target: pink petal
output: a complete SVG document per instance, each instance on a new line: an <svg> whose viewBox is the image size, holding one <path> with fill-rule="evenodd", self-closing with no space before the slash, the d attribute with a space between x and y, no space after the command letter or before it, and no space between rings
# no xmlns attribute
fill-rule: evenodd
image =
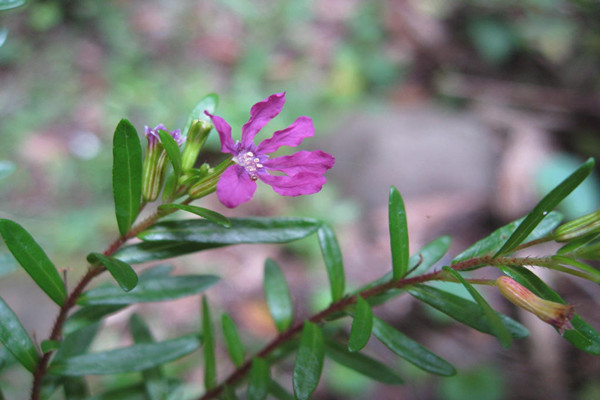
<svg viewBox="0 0 600 400"><path fill-rule="evenodd" d="M263 164L266 168L273 170L281 171L290 176L294 176L300 173L323 174L329 169L333 167L335 160L333 156L320 150L315 151L300 151L290 155L278 157L264 161Z"/></svg>
<svg viewBox="0 0 600 400"><path fill-rule="evenodd" d="M233 208L250 200L253 196L256 189L256 182L251 180L247 172L241 167L237 165L232 165L225 170L217 184L217 194L220 201L228 208Z"/></svg>
<svg viewBox="0 0 600 400"><path fill-rule="evenodd" d="M235 147L231 132L231 126L222 118L218 116L209 113L205 110L205 114L210 117L219 135L221 144L221 152L233 154L235 150L234 149Z"/></svg>
<svg viewBox="0 0 600 400"><path fill-rule="evenodd" d="M288 196L296 196L300 195L313 194L321 190L322 186L326 183L326 179L322 174L300 173L294 176L278 176L262 173L264 174L259 174L259 179L272 186L274 191L281 195Z"/></svg>
<svg viewBox="0 0 600 400"><path fill-rule="evenodd" d="M266 99L254 105L251 109L250 114L251 116L247 123L242 126L242 137L241 141L244 147L246 147L252 143L255 136L269 121L279 114L285 102L285 92L274 94L270 96Z"/></svg>
<svg viewBox="0 0 600 400"><path fill-rule="evenodd" d="M263 141L258 145L257 150L262 153L271 153L277 151L280 147L285 145L293 147L297 146L306 138L314 136L314 126L311 118L305 116L301 116L292 124L286 128L275 132L272 137Z"/></svg>

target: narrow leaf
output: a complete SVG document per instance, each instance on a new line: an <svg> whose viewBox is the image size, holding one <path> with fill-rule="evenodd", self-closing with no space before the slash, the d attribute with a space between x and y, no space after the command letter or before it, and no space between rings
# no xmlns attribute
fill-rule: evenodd
<svg viewBox="0 0 600 400"><path fill-rule="evenodd" d="M243 364L244 360L244 350L243 346L239 337L238 331L232 318L227 314L223 314L221 319L223 332L225 338L228 351L231 358L235 366L239 367Z"/></svg>
<svg viewBox="0 0 600 400"><path fill-rule="evenodd" d="M273 380L270 380L269 387L269 394L275 398L279 400L294 400L294 396L291 394L277 382Z"/></svg>
<svg viewBox="0 0 600 400"><path fill-rule="evenodd" d="M374 317L373 333L377 338L380 341L393 352L397 355L418 367L433 374L444 376L451 376L456 374L456 370L453 366L418 343L411 339L376 317Z"/></svg>
<svg viewBox="0 0 600 400"><path fill-rule="evenodd" d="M342 256L336 237L330 226L324 224L318 229L317 234L322 254L326 267L327 273L329 278L332 300L333 303L339 300L344 296L345 286L345 277Z"/></svg>
<svg viewBox="0 0 600 400"><path fill-rule="evenodd" d="M570 322L574 329L565 331L562 337L576 347L591 354L600 355L600 334L576 313ZM533 273L524 267L510 266L505 266L501 268L504 273L526 287L538 296L545 299L563 304L566 304L559 294L548 286L538 277Z"/></svg>
<svg viewBox="0 0 600 400"><path fill-rule="evenodd" d="M160 210L179 209L185 211L195 214L202 217L209 221L227 228L231 227L231 221L226 217L214 211L205 208L189 205L173 203L169 204L163 204L157 207Z"/></svg>
<svg viewBox="0 0 600 400"><path fill-rule="evenodd" d="M508 348L512 343L512 338L510 333L500 318L497 312L491 308L487 302L479 292L470 284L456 271L448 267L443 267L443 270L450 274L458 280L469 292L473 298L480 307L489 322L491 331L499 340L503 347Z"/></svg>
<svg viewBox="0 0 600 400"><path fill-rule="evenodd" d="M58 305L62 306L67 296L64 284L57 270L44 251L28 232L20 225L12 221L5 219L0 219L0 233L7 247L19 263L31 277L38 286Z"/></svg>
<svg viewBox="0 0 600 400"><path fill-rule="evenodd" d="M218 104L218 95L213 93L206 96L200 100L189 115L183 130L183 135L187 135L187 133L192 123L195 119L203 120L207 122L212 123L210 119L203 111L207 111L213 115Z"/></svg>
<svg viewBox="0 0 600 400"><path fill-rule="evenodd" d="M178 241L208 244L228 245L246 243L283 243L301 239L313 233L320 227L321 223L313 219L288 217L284 218L239 218L231 219L231 227L227 228L203 219L180 220L159 222L141 233L139 237L146 241Z"/></svg>
<svg viewBox="0 0 600 400"><path fill-rule="evenodd" d="M119 288L115 286L108 286L92 289L82 294L77 300L77 304L82 305L94 305L98 306L115 305L125 305L143 302L151 302L171 300L197 294L202 292L215 284L220 279L216 276L208 275L184 275L159 278L142 281L135 288L129 292L124 292Z"/></svg>
<svg viewBox="0 0 600 400"><path fill-rule="evenodd" d="M247 400L262 400L266 398L270 381L270 372L268 363L262 358L255 357L252 361L249 379L247 395Z"/></svg>
<svg viewBox="0 0 600 400"><path fill-rule="evenodd" d="M63 328L63 332L68 335L91 324L98 322L104 317L108 315L116 312L126 307L122 305L110 305L108 306L89 306L79 309L68 318Z"/></svg>
<svg viewBox="0 0 600 400"><path fill-rule="evenodd" d="M158 132L161 141L172 165L176 177L180 177L182 170L182 160L180 151L179 146L173 137L167 132L163 130L159 129Z"/></svg>
<svg viewBox="0 0 600 400"><path fill-rule="evenodd" d="M70 334L66 335L62 341L60 347L54 356L53 360L56 361L67 359L76 356L80 355L86 352L93 341L100 327L100 322L97 322Z"/></svg>
<svg viewBox="0 0 600 400"><path fill-rule="evenodd" d="M64 376L106 375L138 371L142 371L182 357L196 350L200 345L200 340L195 334L182 337L161 342L137 344L128 347L94 353L85 354L52 362L49 368L49 373Z"/></svg>
<svg viewBox="0 0 600 400"><path fill-rule="evenodd" d="M526 217L525 219L499 250L496 252L495 256L509 253L525 240L527 237L546 216L566 197L585 180L592 171L594 167L594 160L590 158L568 177L543 198Z"/></svg>
<svg viewBox="0 0 600 400"><path fill-rule="evenodd" d="M360 353L354 352L350 352L344 348L344 346L336 342L328 340L325 348L326 356L336 362L376 381L391 385L399 385L403 384L403 380L394 370L378 361Z"/></svg>
<svg viewBox="0 0 600 400"><path fill-rule="evenodd" d="M489 334L493 334L488 321L481 307L476 303L459 296L443 291L434 287L423 285L415 285L407 289L412 296L420 300L442 312L454 319L479 331ZM507 328L513 338L523 338L529 336L529 331L522 325L508 316L498 313L503 323Z"/></svg>
<svg viewBox="0 0 600 400"><path fill-rule="evenodd" d="M552 259L563 264L572 266L591 275L592 279L589 279L596 283L600 283L600 271L592 266L580 261L573 258L568 257L559 255L554 255L556 256L552 256Z"/></svg>
<svg viewBox="0 0 600 400"><path fill-rule="evenodd" d="M60 341L54 340L44 340L40 343L40 347L43 354L44 354L51 351L57 350L60 346Z"/></svg>
<svg viewBox="0 0 600 400"><path fill-rule="evenodd" d="M406 213L403 200L397 188L393 187L390 188L389 201L389 222L390 240L392 256L393 278L395 280L402 278L408 270L409 252L409 241L406 217Z"/></svg>
<svg viewBox="0 0 600 400"><path fill-rule="evenodd" d="M297 353L293 371L293 386L296 399L301 400L305 400L309 399L316 388L319 382L321 376L324 358L324 342L322 333L319 327L313 323L306 320L302 332L300 346Z"/></svg>
<svg viewBox="0 0 600 400"><path fill-rule="evenodd" d="M288 285L280 268L276 262L268 258L265 263L264 274L264 288L266 301L271 315L278 330L282 332L289 328L293 319L293 307Z"/></svg>
<svg viewBox="0 0 600 400"><path fill-rule="evenodd" d="M90 253L87 257L88 262L92 264L100 264L104 265L123 290L127 292L135 288L138 282L138 276L130 265L118 259L99 253Z"/></svg>
<svg viewBox="0 0 600 400"><path fill-rule="evenodd" d="M223 396L222 400L238 400L238 398L235 392L235 389L228 385L225 385L223 391Z"/></svg>
<svg viewBox="0 0 600 400"><path fill-rule="evenodd" d="M115 206L115 212L119 230L122 236L126 234L136 218L140 208L140 204L142 184L142 153L140 141L135 127L126 119L122 119L117 126L114 134L113 143L113 191Z"/></svg>
<svg viewBox="0 0 600 400"><path fill-rule="evenodd" d="M356 304L355 313L348 343L348 351L355 352L361 350L367 343L371 335L373 323L373 314L369 303L360 296L358 296Z"/></svg>
<svg viewBox="0 0 600 400"><path fill-rule="evenodd" d="M219 244L213 244L195 243L171 241L172 242L143 242L123 247L114 253L114 257L129 264L138 264L150 261L161 260L180 256L209 249L222 247L225 245Z"/></svg>
<svg viewBox="0 0 600 400"><path fill-rule="evenodd" d="M202 301L202 334L204 342L203 350L204 358L204 378L205 390L208 391L216 386L216 364L214 342L214 337L210 311L206 297L203 296Z"/></svg>
<svg viewBox="0 0 600 400"><path fill-rule="evenodd" d="M89 389L84 378L80 377L70 377L63 379L63 386L66 398L66 400L89 400L90 394Z"/></svg>
<svg viewBox="0 0 600 400"><path fill-rule="evenodd" d="M5 347L16 359L16 360L28 370L33 373L37 365L39 359L39 355L33 342L20 322L16 315L4 301L1 297L0 300L0 341Z"/></svg>

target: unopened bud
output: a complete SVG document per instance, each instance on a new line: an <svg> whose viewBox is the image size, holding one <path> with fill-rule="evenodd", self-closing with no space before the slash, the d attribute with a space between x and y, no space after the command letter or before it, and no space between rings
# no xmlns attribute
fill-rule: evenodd
<svg viewBox="0 0 600 400"><path fill-rule="evenodd" d="M187 134L186 143L182 153L182 170L187 171L193 168L199 153L202 147L206 141L210 132L213 127L212 123L200 120L194 120L189 129Z"/></svg>
<svg viewBox="0 0 600 400"><path fill-rule="evenodd" d="M570 321L574 314L574 308L573 306L547 300L541 298L511 278L503 275L496 280L496 285L505 298L514 304L532 313L545 322L555 327L559 332L562 335L566 329L573 329Z"/></svg>
<svg viewBox="0 0 600 400"><path fill-rule="evenodd" d="M142 194L144 201L152 201L156 200L162 188L165 169L166 167L167 154L161 141L158 132L160 130L166 131L164 125L160 124L151 130L147 125L145 128L145 134L148 141L148 145L143 165L142 180ZM167 132L171 135L179 146L185 139L181 136L179 129L171 132Z"/></svg>
<svg viewBox="0 0 600 400"><path fill-rule="evenodd" d="M591 213L564 224L557 228L554 235L555 240L559 242L564 242L585 236L600 233L600 210Z"/></svg>

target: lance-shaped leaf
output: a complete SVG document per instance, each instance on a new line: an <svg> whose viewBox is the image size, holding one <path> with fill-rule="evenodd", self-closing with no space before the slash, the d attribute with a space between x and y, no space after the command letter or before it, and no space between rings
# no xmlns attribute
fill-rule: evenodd
<svg viewBox="0 0 600 400"><path fill-rule="evenodd" d="M314 219L289 217L285 218L260 218L239 218L231 219L231 227L227 228L206 220L198 219L169 221L159 222L141 233L139 237L146 241L169 241L190 242L208 244L228 245L246 243L283 243L301 239L315 232L322 223Z"/></svg>
<svg viewBox="0 0 600 400"><path fill-rule="evenodd" d="M296 399L301 400L305 400L309 399L316 388L320 380L324 358L324 341L322 333L319 327L311 322L305 321L302 332L300 346L297 353L293 371L293 386Z"/></svg>
<svg viewBox="0 0 600 400"><path fill-rule="evenodd" d="M393 352L397 355L418 367L433 374L444 376L451 376L456 374L455 368L450 364L424 347L376 317L374 316L373 333L377 338L380 341Z"/></svg>
<svg viewBox="0 0 600 400"><path fill-rule="evenodd" d="M182 160L180 151L177 143L170 133L163 130L159 129L158 134L171 163L176 177L180 177L182 170Z"/></svg>
<svg viewBox="0 0 600 400"><path fill-rule="evenodd" d="M210 311L206 297L202 296L202 332L204 343L203 351L204 359L204 380L205 390L208 391L216 386L216 365L214 337Z"/></svg>
<svg viewBox="0 0 600 400"><path fill-rule="evenodd" d="M594 160L590 158L568 177L543 198L525 218L512 235L508 239L500 249L496 252L495 256L509 253L525 240L527 237L548 214L566 197L585 180L592 171L594 167Z"/></svg>
<svg viewBox="0 0 600 400"><path fill-rule="evenodd" d="M141 371L178 359L196 350L200 345L200 339L195 335L190 335L160 342L136 344L128 347L76 356L58 360L53 360L49 368L49 373L56 375L65 376L104 375Z"/></svg>
<svg viewBox="0 0 600 400"><path fill-rule="evenodd" d="M40 288L58 305L62 306L66 298L66 290L63 282L59 274L54 265L40 246L26 230L18 224L12 221L5 219L0 219L0 233L7 247L19 263L31 277Z"/></svg>
<svg viewBox="0 0 600 400"><path fill-rule="evenodd" d="M480 306L476 303L459 296L440 290L434 287L423 285L416 285L406 289L412 296L420 300L442 312L454 319L484 333L493 334L489 323ZM523 338L529 336L529 331L522 324L503 314L498 314L504 324L513 338Z"/></svg>
<svg viewBox="0 0 600 400"><path fill-rule="evenodd" d="M33 373L37 365L39 359L39 355L33 342L20 322L16 315L1 297L0 299L0 341L5 347L16 359L16 360L28 370Z"/></svg>
<svg viewBox="0 0 600 400"><path fill-rule="evenodd" d="M160 277L153 279L140 281L134 289L129 292L123 292L119 287L113 286L105 286L92 289L82 294L77 300L77 304L82 305L125 305L143 302L151 302L171 300L197 294L202 292L215 284L220 279L216 276L208 275L183 275L181 276Z"/></svg>
<svg viewBox="0 0 600 400"><path fill-rule="evenodd" d="M231 358L235 366L239 367L243 364L244 360L244 349L241 341L239 337L238 331L232 318L227 314L223 314L221 320L223 333L225 338L228 351Z"/></svg>
<svg viewBox="0 0 600 400"><path fill-rule="evenodd" d="M406 214L403 200L397 188L391 186L389 196L389 224L391 251L392 255L393 278L396 280L402 278L408 270L409 252L409 241Z"/></svg>
<svg viewBox="0 0 600 400"><path fill-rule="evenodd" d="M573 329L564 331L563 337L576 347L591 354L600 355L600 335L597 331L578 315L576 313L570 321ZM544 299L564 304L566 304L559 294L548 286L539 278L533 273L524 267L512 266L506 266L501 268L503 272L530 290L538 296Z"/></svg>
<svg viewBox="0 0 600 400"><path fill-rule="evenodd" d="M293 395L291 394L277 382L273 380L270 380L269 387L269 394L275 398L279 400L295 400Z"/></svg>
<svg viewBox="0 0 600 400"><path fill-rule="evenodd" d="M345 277L342 256L336 237L330 226L324 224L318 229L317 234L322 254L326 267L327 273L329 278L332 300L334 302L338 301L344 296L345 286Z"/></svg>
<svg viewBox="0 0 600 400"><path fill-rule="evenodd" d="M138 264L150 261L161 260L175 257L205 250L223 247L223 244L210 244L182 242L143 242L123 247L113 254L114 257L129 264Z"/></svg>
<svg viewBox="0 0 600 400"><path fill-rule="evenodd" d="M498 228L488 236L478 241L455 257L453 263L464 261L469 259L486 255L490 255L499 250L525 219L524 217ZM546 216L526 238L523 242L528 242L539 239L548 235L558 226L563 219L563 215L557 212L553 211Z"/></svg>
<svg viewBox="0 0 600 400"><path fill-rule="evenodd" d="M112 173L113 191L115 206L115 212L119 230L122 236L126 234L139 213L142 185L142 153L140 141L135 127L126 119L122 119L117 126L114 134L113 143L113 168Z"/></svg>
<svg viewBox="0 0 600 400"><path fill-rule="evenodd" d="M183 135L187 135L190 127L195 119L197 119L212 123L211 119L203 111L207 111L213 115L218 104L218 95L213 93L206 96L200 100L189 115L183 130Z"/></svg>
<svg viewBox="0 0 600 400"><path fill-rule="evenodd" d="M346 350L344 346L331 340L327 340L325 350L326 356L336 362L376 381L391 385L398 385L403 384L403 380L394 370L378 361L363 354Z"/></svg>
<svg viewBox="0 0 600 400"><path fill-rule="evenodd" d="M348 351L355 352L361 350L367 343L371 335L373 323L373 314L369 303L360 296L358 295L348 344Z"/></svg>
<svg viewBox="0 0 600 400"><path fill-rule="evenodd" d="M247 400L263 400L267 397L270 380L269 364L263 359L255 356L252 361L249 379L247 395Z"/></svg>
<svg viewBox="0 0 600 400"><path fill-rule="evenodd" d="M68 317L63 328L63 332L68 335L91 324L98 322L104 317L108 315L116 312L124 308L124 305L110 305L106 306L91 306L83 307Z"/></svg>
<svg viewBox="0 0 600 400"><path fill-rule="evenodd" d="M164 376L160 366L156 366L143 371L142 372L143 379L147 394L150 400L160 400L166 398L168 391L168 382ZM154 343L155 340L149 328L140 316L136 314L132 314L130 321L130 329L133 339L136 344L145 343Z"/></svg>
<svg viewBox="0 0 600 400"><path fill-rule="evenodd" d="M157 207L160 210L179 209L185 211L195 214L209 221L227 228L231 227L231 221L226 217L212 210L200 207L189 205L172 203L170 204L163 204Z"/></svg>
<svg viewBox="0 0 600 400"><path fill-rule="evenodd" d="M264 272L264 289L266 301L271 315L278 330L282 332L288 329L292 322L293 316L293 307L288 285L282 272L278 264L271 259L267 259L265 263Z"/></svg>
<svg viewBox="0 0 600 400"><path fill-rule="evenodd" d="M138 284L138 276L130 265L118 259L99 253L90 253L87 257L88 262L92 264L101 264L105 266L113 277L124 291L130 291Z"/></svg>
<svg viewBox="0 0 600 400"><path fill-rule="evenodd" d="M510 333L500 318L497 312L491 308L487 302L479 292L470 284L456 271L446 266L442 268L460 282L469 292L473 298L480 307L489 322L491 331L499 340L503 347L508 348L512 343L512 338Z"/></svg>

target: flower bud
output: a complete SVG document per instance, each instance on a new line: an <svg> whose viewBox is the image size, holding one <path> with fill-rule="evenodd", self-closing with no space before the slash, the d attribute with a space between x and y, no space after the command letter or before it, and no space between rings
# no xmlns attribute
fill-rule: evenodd
<svg viewBox="0 0 600 400"><path fill-rule="evenodd" d="M545 322L555 327L559 332L562 335L566 329L573 329L570 321L574 314L574 306L568 305L543 299L537 296L529 290L508 276L501 276L496 281L496 285L505 298L514 304L532 313Z"/></svg>
<svg viewBox="0 0 600 400"><path fill-rule="evenodd" d="M143 165L142 180L142 194L144 201L155 201L162 188L164 175L166 166L167 154L161 141L158 132L160 130L167 131L163 124L159 124L154 129L150 129L147 125L145 128L145 134L148 141L148 145L146 154ZM179 145L185 140L181 135L179 130L168 132Z"/></svg>
<svg viewBox="0 0 600 400"><path fill-rule="evenodd" d="M557 228L554 235L555 240L559 242L564 242L585 236L600 233L600 210L591 213L564 224Z"/></svg>
<svg viewBox="0 0 600 400"><path fill-rule="evenodd" d="M187 171L193 168L199 153L202 147L206 141L213 126L210 122L195 119L192 123L188 131L185 146L182 153L182 170Z"/></svg>

